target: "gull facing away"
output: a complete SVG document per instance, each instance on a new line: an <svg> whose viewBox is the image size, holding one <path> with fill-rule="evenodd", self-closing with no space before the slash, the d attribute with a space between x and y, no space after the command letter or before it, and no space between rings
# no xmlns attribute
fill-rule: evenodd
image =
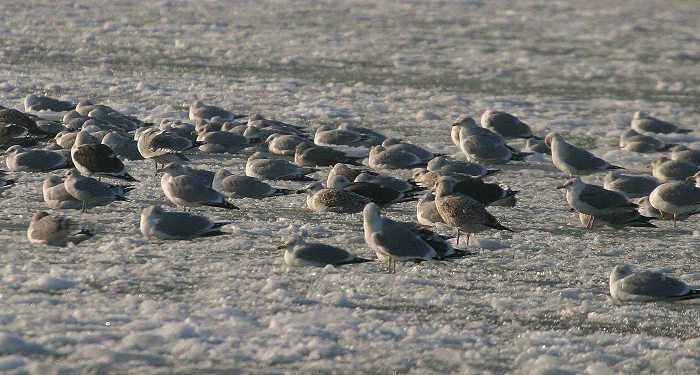
<svg viewBox="0 0 700 375"><path fill-rule="evenodd" d="M690 133L691 130L682 128L675 124L668 122L638 111L634 113L633 118L631 121L630 126L635 130L641 132L646 132L663 134L676 133Z"/></svg>
<svg viewBox="0 0 700 375"><path fill-rule="evenodd" d="M523 138L527 139L532 138L537 138L533 133L529 125L523 122L516 117L506 112L491 110L485 110L480 119L481 126L494 131L506 138Z"/></svg>
<svg viewBox="0 0 700 375"><path fill-rule="evenodd" d="M418 222L423 225L432 226L436 225L438 223L445 223L438 211L435 202L435 195L431 192L426 192L417 203L416 213Z"/></svg>
<svg viewBox="0 0 700 375"><path fill-rule="evenodd" d="M599 186L585 183L579 178L569 180L562 185L557 187L557 189L566 189L566 198L569 205L578 212L591 216L591 222L587 224L587 228L592 228L594 221L598 216L631 215L639 215L636 210L638 206L630 201L626 195L615 191L607 190Z"/></svg>
<svg viewBox="0 0 700 375"><path fill-rule="evenodd" d="M46 111L61 112L68 111L72 110L76 108L75 104L46 96L42 96L31 94L24 98L23 102L24 106L26 112L33 111Z"/></svg>
<svg viewBox="0 0 700 375"><path fill-rule="evenodd" d="M237 115L220 107L209 105L205 105L202 101L196 100L189 108L189 120L197 121L198 120L206 120L208 121L215 117L219 117L222 121L232 121L239 118L246 117L241 115Z"/></svg>
<svg viewBox="0 0 700 375"><path fill-rule="evenodd" d="M396 273L396 261L409 260L434 260L441 259L435 250L408 227L404 223L396 222L386 217L381 216L379 206L373 203L368 203L363 210L363 224L365 241L370 248L374 250L380 260L389 262L389 273Z"/></svg>
<svg viewBox="0 0 700 375"><path fill-rule="evenodd" d="M359 166L361 158L350 157L343 152L326 146L317 146L306 142L296 145L295 152L294 162L298 165L306 167L319 167L332 166L338 163L344 163Z"/></svg>
<svg viewBox="0 0 700 375"><path fill-rule="evenodd" d="M304 181L314 181L314 179L306 175L318 171L315 168L301 167L286 160L280 159L271 159L268 154L260 152L256 152L247 159L245 171L246 175L252 177L265 180L281 180Z"/></svg>
<svg viewBox="0 0 700 375"><path fill-rule="evenodd" d="M370 262L373 260L358 257L344 249L337 247L319 243L311 243L307 242L300 237L295 237L288 240L277 248L279 250L285 250L284 257L285 263L291 267L303 267L307 266L320 267L324 267L328 265L338 266L359 263Z"/></svg>
<svg viewBox="0 0 700 375"><path fill-rule="evenodd" d="M164 193L168 199L185 210L192 207L206 206L230 209L239 209L236 206L228 202L223 195L211 188L207 181L187 173L183 166L177 163L170 163L158 171L165 173L161 178L161 186Z"/></svg>
<svg viewBox="0 0 700 375"><path fill-rule="evenodd" d="M675 228L676 222L682 218L700 213L700 189L688 181L675 181L662 184L652 191L649 197L650 204L664 215L672 214Z"/></svg>
<svg viewBox="0 0 700 375"><path fill-rule="evenodd" d="M613 165L587 151L577 147L569 143L558 133L549 133L545 139L552 151L552 160L555 166L560 170L568 174L570 177L587 175L592 173L614 169L624 169L621 167Z"/></svg>
<svg viewBox="0 0 700 375"><path fill-rule="evenodd" d="M381 144L385 149L390 150L402 151L416 155L419 159L425 162L429 161L437 156L443 156L441 155L437 155L430 151L424 148L417 145L402 141L396 138L386 138Z"/></svg>
<svg viewBox="0 0 700 375"><path fill-rule="evenodd" d="M155 164L155 169L158 169L158 164L164 165L171 162L183 162L189 160L181 154L185 150L194 147L194 143L188 139L183 137L154 128L148 128L136 133L138 150L145 159L153 160Z"/></svg>
<svg viewBox="0 0 700 375"><path fill-rule="evenodd" d="M448 177L443 177L438 180L435 189L435 201L436 207L440 215L446 224L457 230L457 245L459 245L460 231L464 231L467 235L467 243L469 243L470 235L476 233L489 229L505 230L513 232L512 230L500 224L497 219L486 210L483 204L472 198L466 195L453 192L453 187L455 180Z"/></svg>
<svg viewBox="0 0 700 375"><path fill-rule="evenodd" d="M426 166L426 162L419 157L412 153L401 150L396 148L388 149L381 145L371 147L370 149L368 157L368 165L373 168L378 170L387 169L402 169Z"/></svg>
<svg viewBox="0 0 700 375"><path fill-rule="evenodd" d="M350 214L362 211L366 204L371 203L370 199L366 197L347 190L336 188L324 188L320 182L316 182L308 185L298 192L307 193L307 204L308 208L314 211Z"/></svg>
<svg viewBox="0 0 700 375"><path fill-rule="evenodd" d="M643 271L635 273L629 265L616 265L611 271L609 279L609 287L612 298L621 302L642 302L663 301L667 302L680 301L700 298L700 290L691 288L684 282L677 279L658 272L650 271Z"/></svg>
<svg viewBox="0 0 700 375"><path fill-rule="evenodd" d="M213 189L231 198L246 198L261 199L270 197L294 194L295 191L288 189L276 188L254 177L246 176L235 176L229 171L225 169L221 169L215 174L212 186Z"/></svg>
<svg viewBox="0 0 700 375"><path fill-rule="evenodd" d="M228 222L215 222L204 216L181 212L168 212L158 205L153 205L143 209L141 214L140 227L141 233L146 237L152 237L167 240L181 240L190 239L198 237L208 237L228 234L219 230L223 226L229 224Z"/></svg>
<svg viewBox="0 0 700 375"><path fill-rule="evenodd" d="M65 168L70 164L68 158L60 152L40 149L25 149L21 146L15 145L7 149L6 154L6 164L9 170L13 171L40 172L58 169Z"/></svg>
<svg viewBox="0 0 700 375"><path fill-rule="evenodd" d="M124 196L120 194L110 185L101 182L93 178L86 176L82 176L77 169L70 169L65 175L64 187L67 192L76 199L82 202L82 212L87 212L88 208L100 205L106 205L116 200L124 201L128 200Z"/></svg>
<svg viewBox="0 0 700 375"><path fill-rule="evenodd" d="M615 191L626 194L630 198L640 198L649 195L655 188L661 184L656 178L649 176L645 176L625 175L615 171L610 171L604 178L604 189Z"/></svg>
<svg viewBox="0 0 700 375"><path fill-rule="evenodd" d="M89 176L106 177L122 179L128 181L138 181L127 172L123 163L109 146L99 143L88 143L86 139L91 136L85 131L79 131L71 150L71 156L75 167L83 174Z"/></svg>
<svg viewBox="0 0 700 375"><path fill-rule="evenodd" d="M294 156L297 145L303 143L310 143L309 139L299 136L286 134L272 133L263 143L263 145L267 145L269 152L276 155Z"/></svg>
<svg viewBox="0 0 700 375"><path fill-rule="evenodd" d="M38 211L33 216L30 222L27 232L27 237L31 243L42 244L63 247L70 243L77 244L94 236L90 231L83 229L81 225L66 217L55 215L51 215L42 211Z"/></svg>
<svg viewBox="0 0 700 375"><path fill-rule="evenodd" d="M661 181L665 182L669 182L673 180L684 180L700 171L700 167L686 161L678 160L670 160L665 157L659 157L651 162L652 174Z"/></svg>

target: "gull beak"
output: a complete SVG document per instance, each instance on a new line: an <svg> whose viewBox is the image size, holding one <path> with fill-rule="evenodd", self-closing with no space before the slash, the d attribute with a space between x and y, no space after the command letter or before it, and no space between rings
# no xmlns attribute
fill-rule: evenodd
<svg viewBox="0 0 700 375"><path fill-rule="evenodd" d="M299 194L303 194L307 193L307 190L305 189L302 189L298 190L294 193Z"/></svg>
<svg viewBox="0 0 700 375"><path fill-rule="evenodd" d="M157 169L156 168L156 173L161 173L165 171L161 168Z"/></svg>
<svg viewBox="0 0 700 375"><path fill-rule="evenodd" d="M689 181L694 181L696 180L695 175L691 176L689 176L685 179Z"/></svg>
<svg viewBox="0 0 700 375"><path fill-rule="evenodd" d="M281 245L277 246L277 250L284 250L286 249L286 245L282 244L284 245Z"/></svg>
<svg viewBox="0 0 700 375"><path fill-rule="evenodd" d="M559 185L561 186L557 186L556 189L564 189L567 187L563 185Z"/></svg>

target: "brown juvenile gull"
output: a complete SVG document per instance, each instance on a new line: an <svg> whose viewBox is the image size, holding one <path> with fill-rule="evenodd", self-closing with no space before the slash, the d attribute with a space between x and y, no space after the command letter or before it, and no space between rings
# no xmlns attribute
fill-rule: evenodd
<svg viewBox="0 0 700 375"><path fill-rule="evenodd" d="M42 211L38 211L33 215L27 231L27 236L30 242L32 243L63 247L70 243L77 244L92 237L92 233L82 228L82 226L68 218L56 215L51 215Z"/></svg>
<svg viewBox="0 0 700 375"><path fill-rule="evenodd" d="M464 231L467 235L467 244L471 235L488 229L507 230L513 232L508 228L500 224L497 219L486 210L483 204L468 196L463 194L453 192L452 190L455 180L447 177L443 177L438 180L435 189L435 201L437 209L446 224L457 230L457 243L459 245L460 231Z"/></svg>
<svg viewBox="0 0 700 375"><path fill-rule="evenodd" d="M616 265L611 271L609 279L609 287L612 298L621 302L640 302L663 301L667 302L678 301L700 298L700 290L694 289L689 286L684 282L658 272L650 271L643 271L635 273L629 265Z"/></svg>
<svg viewBox="0 0 700 375"><path fill-rule="evenodd" d="M344 249L337 247L319 243L310 243L305 241L300 237L293 237L277 248L279 250L285 250L284 257L285 263L291 267L303 267L307 266L322 267L329 265L337 266L367 262L371 262L372 260L358 257Z"/></svg>
<svg viewBox="0 0 700 375"><path fill-rule="evenodd" d="M128 181L138 181L127 172L123 163L109 146L99 143L87 143L86 138L91 136L86 131L79 131L71 150L71 155L74 165L82 174L90 176L117 178Z"/></svg>
<svg viewBox="0 0 700 375"><path fill-rule="evenodd" d="M371 202L369 198L363 196L343 189L335 188L325 188L319 181L308 185L298 192L307 193L307 206L313 211L341 213L350 214L362 211L365 205Z"/></svg>
<svg viewBox="0 0 700 375"><path fill-rule="evenodd" d="M190 239L198 237L208 237L226 234L219 229L223 226L229 224L228 222L215 222L204 216L181 212L168 212L158 205L153 205L143 209L141 213L140 228L141 233L146 237L152 237L167 240L181 240Z"/></svg>

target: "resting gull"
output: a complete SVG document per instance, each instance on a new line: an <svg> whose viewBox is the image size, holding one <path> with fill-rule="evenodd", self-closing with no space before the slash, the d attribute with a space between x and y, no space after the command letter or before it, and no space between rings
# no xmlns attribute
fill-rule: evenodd
<svg viewBox="0 0 700 375"><path fill-rule="evenodd" d="M319 181L308 185L298 192L307 193L307 204L308 208L314 211L350 214L362 211L365 205L371 202L369 198L363 196L347 190L336 188L325 188Z"/></svg>
<svg viewBox="0 0 700 375"><path fill-rule="evenodd" d="M198 237L208 237L226 234L219 229L223 226L229 224L228 222L215 222L206 217L183 212L168 212L158 205L153 205L143 209L141 213L140 228L141 233L146 237L152 237L167 240L181 240L190 239Z"/></svg>
<svg viewBox="0 0 700 375"><path fill-rule="evenodd" d="M220 107L209 105L205 105L202 101L196 100L189 108L189 119L194 121L199 120L206 120L208 121L215 117L217 117L224 121L232 121L238 118L246 117L245 116L237 115Z"/></svg>
<svg viewBox="0 0 700 375"><path fill-rule="evenodd" d="M496 169L489 169L479 164L475 163L456 160L449 160L443 156L438 156L429 161L427 165L427 171L439 171L447 173L457 173L464 174L476 177L482 177L500 172Z"/></svg>
<svg viewBox="0 0 700 375"><path fill-rule="evenodd" d="M435 202L435 195L431 192L427 192L418 200L416 211L418 223L429 226L433 226L439 223L445 223L437 209Z"/></svg>
<svg viewBox="0 0 700 375"><path fill-rule="evenodd" d="M616 265L611 271L609 279L609 286L611 297L617 301L624 302L679 301L700 298L700 290L693 289L684 282L659 272L649 271L643 271L635 273L629 265Z"/></svg>
<svg viewBox="0 0 700 375"><path fill-rule="evenodd" d="M295 237L288 240L282 245L278 247L278 250L285 250L284 257L285 263L291 267L303 267L308 266L319 267L323 267L327 265L339 266L343 265L370 262L371 260L358 257L344 249L337 247L319 243L310 243L305 241L299 237Z"/></svg>
<svg viewBox="0 0 700 375"><path fill-rule="evenodd" d="M77 244L90 238L94 235L91 232L85 229L79 224L66 217L55 215L51 215L42 211L38 211L33 216L30 222L27 232L27 237L31 243L42 244L62 247L66 246L70 243Z"/></svg>
<svg viewBox="0 0 700 375"><path fill-rule="evenodd" d="M666 182L677 180L684 180L700 171L700 167L688 162L680 160L671 160L665 157L659 157L651 162L652 174L661 181Z"/></svg>
<svg viewBox="0 0 700 375"><path fill-rule="evenodd" d="M249 157L247 161L245 171L247 176L253 177L266 180L282 180L305 181L313 181L314 179L306 175L317 171L317 169L305 167L301 167L286 160L280 159L271 159L268 154L260 152L256 152Z"/></svg>
<svg viewBox="0 0 700 375"><path fill-rule="evenodd" d="M189 175L182 165L175 163L169 163L157 172L165 173L161 178L161 186L164 193L168 199L185 210L192 207L206 206L230 209L237 209L239 208L228 202L222 194L212 189L210 184L206 181L193 175Z"/></svg>
<svg viewBox="0 0 700 375"><path fill-rule="evenodd" d="M59 152L55 151L39 149L25 149L21 146L15 145L7 149L6 154L6 164L9 170L13 171L40 172L58 169L65 168L69 165L69 160L65 155Z"/></svg>
<svg viewBox="0 0 700 375"><path fill-rule="evenodd" d="M372 147L369 152L368 161L369 166L375 169L402 169L426 166L426 162L414 154L398 149L388 149L381 145L377 145Z"/></svg>
<svg viewBox="0 0 700 375"><path fill-rule="evenodd" d="M318 146L308 143L299 143L295 149L295 153L294 162L298 165L306 167L319 167L332 166L338 163L344 163L354 165L361 165L359 158L352 157L347 155L343 152L326 146Z"/></svg>
<svg viewBox="0 0 700 375"><path fill-rule="evenodd" d="M327 186L330 188L340 188L366 197L375 203L381 206L386 206L395 203L399 203L417 200L415 196L370 182L353 182L341 175L333 175L329 174L327 181Z"/></svg>
<svg viewBox="0 0 700 375"><path fill-rule="evenodd" d="M269 152L273 154L279 155L294 156L297 145L304 143L311 143L308 139L300 136L285 134L274 133L269 135L263 145L267 145Z"/></svg>
<svg viewBox="0 0 700 375"><path fill-rule="evenodd" d="M662 134L677 133L688 133L692 130L682 128L675 124L668 122L638 111L634 113L633 118L630 124L633 129L642 132L658 133Z"/></svg>
<svg viewBox="0 0 700 375"><path fill-rule="evenodd" d="M148 128L136 133L138 150L145 159L153 160L155 164L155 169L158 169L158 164L166 164L172 162L176 162L189 161L181 154L185 150L194 147L193 142L186 138L154 128Z"/></svg>
<svg viewBox="0 0 700 375"><path fill-rule="evenodd" d="M506 138L523 138L527 139L535 137L529 125L523 122L516 117L506 112L491 110L487 110L483 112L480 120L483 127L494 131Z"/></svg>
<svg viewBox="0 0 700 375"><path fill-rule="evenodd" d="M688 162L700 167L700 150L690 149L683 145L678 145L671 148L672 153L671 154L671 158L674 160L679 160Z"/></svg>
<svg viewBox="0 0 700 375"><path fill-rule="evenodd" d="M60 112L69 111L75 109L75 104L46 96L31 94L25 97L23 101L24 107L26 112L33 111L47 111Z"/></svg>
<svg viewBox="0 0 700 375"><path fill-rule="evenodd" d="M645 176L625 175L615 171L610 171L604 178L604 189L615 191L626 194L630 198L638 198L648 196L655 188L661 184L656 178L649 176Z"/></svg>
<svg viewBox="0 0 700 375"><path fill-rule="evenodd" d="M295 193L295 191L281 188L276 188L254 177L246 176L236 176L226 169L221 169L215 174L212 186L213 189L229 197L238 199L243 198L263 199L263 198L286 195Z"/></svg>

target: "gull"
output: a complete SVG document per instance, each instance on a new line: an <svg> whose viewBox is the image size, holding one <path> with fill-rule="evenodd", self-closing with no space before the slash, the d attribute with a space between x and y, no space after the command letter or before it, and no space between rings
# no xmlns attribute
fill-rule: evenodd
<svg viewBox="0 0 700 375"><path fill-rule="evenodd" d="M108 112L100 108L92 109L88 114L89 118L98 120L101 124L106 124L110 127L125 131L132 131L145 124L143 122L133 117L122 114L116 111Z"/></svg>
<svg viewBox="0 0 700 375"><path fill-rule="evenodd" d="M365 205L371 202L369 198L363 196L347 190L336 188L325 188L319 181L308 185L298 192L307 193L307 204L308 208L314 211L350 214L362 211Z"/></svg>
<svg viewBox="0 0 700 375"><path fill-rule="evenodd" d="M352 182L342 175L333 175L329 174L327 185L328 188L340 188L360 195L366 197L375 203L381 206L386 206L395 203L401 203L416 200L416 197L408 194L370 182Z"/></svg>
<svg viewBox="0 0 700 375"><path fill-rule="evenodd" d="M529 125L523 122L516 117L508 113L494 110L486 110L482 115L480 120L482 127L492 130L506 138L523 138L527 139L535 137Z"/></svg>
<svg viewBox="0 0 700 375"><path fill-rule="evenodd" d="M486 206L491 205L514 207L516 203L515 196L518 192L508 188L504 189L497 184L493 183L487 183L480 179L461 174L438 172L432 172L425 170L419 170L414 173L412 180L429 189L434 189L439 179L446 178L453 180L452 191L456 193L467 195Z"/></svg>
<svg viewBox="0 0 700 375"><path fill-rule="evenodd" d="M464 174L476 177L482 177L500 172L496 169L488 169L476 163L453 160L449 160L443 156L438 156L429 161L427 165L427 171L439 171L447 173L457 173Z"/></svg>
<svg viewBox="0 0 700 375"><path fill-rule="evenodd" d="M381 145L377 145L372 147L369 152L368 161L368 165L373 168L378 170L387 169L401 169L425 166L426 162L414 154L409 152L403 151L399 149L388 149Z"/></svg>
<svg viewBox="0 0 700 375"><path fill-rule="evenodd" d="M619 143L620 147L629 151L642 152L653 152L666 150L677 145L674 144L667 144L660 139L652 136L640 134L630 127L621 133Z"/></svg>
<svg viewBox="0 0 700 375"><path fill-rule="evenodd" d="M313 181L314 179L307 176L309 174L317 171L317 169L298 166L286 160L278 159L271 159L269 155L261 152L256 152L249 157L247 161L245 171L247 176L253 177L266 180L282 180L305 181Z"/></svg>
<svg viewBox="0 0 700 375"><path fill-rule="evenodd" d="M403 223L394 221L386 217L381 216L379 206L373 203L368 203L363 210L363 224L365 241L370 248L374 250L380 260L389 262L389 273L396 273L396 261L409 260L436 260L441 258L436 251L408 226Z"/></svg>
<svg viewBox="0 0 700 375"><path fill-rule="evenodd" d="M8 124L0 123L0 146L4 146L7 145L8 147L14 144L9 144L18 139L24 139L28 137L29 133L26 128L13 124Z"/></svg>
<svg viewBox="0 0 700 375"><path fill-rule="evenodd" d="M372 183L404 193L412 193L424 190L424 189L413 184L407 181L388 176L383 175L368 171L363 171L355 177L354 182L361 182Z"/></svg>
<svg viewBox="0 0 700 375"><path fill-rule="evenodd" d="M215 117L219 117L222 121L232 121L238 118L245 117L243 116L237 115L220 107L208 105L204 105L202 101L196 100L189 108L189 119L194 121L199 120L206 120L208 121Z"/></svg>
<svg viewBox="0 0 700 375"><path fill-rule="evenodd" d="M182 165L175 163L169 163L157 172L163 172L164 174L161 178L161 186L164 193L168 199L185 210L192 207L206 206L230 209L239 209L236 206L228 202L223 195L211 188L208 182L195 176L189 175Z"/></svg>
<svg viewBox="0 0 700 375"><path fill-rule="evenodd" d="M413 154L417 156L420 160L426 162L432 159L436 156L439 156L428 150L417 145L405 142L400 140L396 138L386 138L381 144L385 149L390 150L394 150L401 151Z"/></svg>
<svg viewBox="0 0 700 375"><path fill-rule="evenodd" d="M93 110L98 109L106 113L110 113L117 112L112 108L106 105L100 104L96 104L90 100L80 100L76 106L75 111L81 115L86 116Z"/></svg>
<svg viewBox="0 0 700 375"><path fill-rule="evenodd" d="M39 172L47 171L64 168L69 165L69 161L67 157L60 152L38 149L34 149L28 150L18 145L14 145L7 149L6 153L6 164L9 170L14 171Z"/></svg>
<svg viewBox="0 0 700 375"><path fill-rule="evenodd" d="M626 195L615 191L607 190L599 186L585 183L579 178L569 180L562 185L557 187L557 189L566 189L566 196L568 204L576 211L591 216L591 220L587 227L592 228L595 219L600 216L629 215L638 214L636 210L638 206L630 201Z"/></svg>
<svg viewBox="0 0 700 375"><path fill-rule="evenodd" d="M439 223L445 223L437 209L435 202L435 195L431 192L426 192L419 200L417 204L416 215L417 213L417 219L419 223L425 225L429 226L433 226Z"/></svg>
<svg viewBox="0 0 700 375"><path fill-rule="evenodd" d="M17 182L13 179L8 179L4 177L5 172L1 171L0 172L0 192L6 190L12 186Z"/></svg>
<svg viewBox="0 0 700 375"><path fill-rule="evenodd" d="M127 134L119 131L113 131L108 133L102 138L101 143L111 148L117 155L129 160L144 160L144 157L140 154L136 140L135 140Z"/></svg>
<svg viewBox="0 0 700 375"><path fill-rule="evenodd" d="M635 211L635 212L630 211L625 213L616 214L604 216L598 216L594 217L583 213L579 213L579 218L582 224L583 224L587 227L592 227L596 225L605 225L613 228L634 227L646 227L657 228L657 226L649 222L651 220L656 218L652 217L646 217Z"/></svg>
<svg viewBox="0 0 700 375"><path fill-rule="evenodd" d="M82 202L82 212L87 212L88 208L100 205L106 205L116 200L124 201L128 200L123 195L118 193L113 187L88 176L82 176L77 169L70 169L65 175L64 187L67 192L76 199Z"/></svg>
<svg viewBox="0 0 700 375"><path fill-rule="evenodd" d="M490 140L489 143L500 145L506 145L507 143L506 139L499 134L489 129L479 126L473 118L469 116L463 115L456 120L452 125L451 137L453 138L453 142L457 141L457 144L464 153L462 143L466 137L473 136L482 136Z"/></svg>
<svg viewBox="0 0 700 375"><path fill-rule="evenodd" d="M51 175L45 178L42 187L43 198L48 207L54 209L83 209L83 202L74 197L66 190L64 182L59 176ZM106 195L103 200L94 199L86 203L87 209L102 205L107 205L115 200L112 196ZM122 196L133 189L128 185L114 185L108 184L107 186L118 196Z"/></svg>
<svg viewBox="0 0 700 375"><path fill-rule="evenodd" d="M353 181L361 174L366 172L372 175L376 175L376 172L370 172L369 170L361 168L352 168L346 164L338 163L333 166L329 172L329 176L338 175L346 177L348 180Z"/></svg>
<svg viewBox="0 0 700 375"><path fill-rule="evenodd" d="M308 167L317 167L332 166L338 163L345 163L353 165L361 165L358 160L358 158L351 157L342 152L329 147L313 145L309 143L301 143L296 146L294 161L297 165Z"/></svg>
<svg viewBox="0 0 700 375"><path fill-rule="evenodd" d="M269 152L273 154L290 156L294 155L297 145L310 142L307 138L294 135L274 133L267 137L267 138L263 145L267 145Z"/></svg>
<svg viewBox="0 0 700 375"><path fill-rule="evenodd" d="M66 217L56 215L54 216L42 211L38 211L33 216L30 222L27 232L28 239L32 243L63 247L70 243L77 244L94 236L90 231L83 229L81 225Z"/></svg>
<svg viewBox="0 0 700 375"><path fill-rule="evenodd" d="M184 240L199 237L208 237L228 234L219 230L223 226L229 224L228 222L215 222L206 217L183 212L168 212L158 205L152 205L143 209L141 213L140 226L140 231L146 237L152 237L165 240Z"/></svg>
<svg viewBox="0 0 700 375"><path fill-rule="evenodd" d="M544 140L540 139L532 138L528 138L525 144L525 150L529 152L533 152L543 154L551 155L551 150Z"/></svg>
<svg viewBox="0 0 700 375"><path fill-rule="evenodd" d="M472 136L461 137L460 142L461 148L465 155L470 161L489 164L504 164L510 161L524 161L525 156L529 155L529 153L524 153L514 149L508 145L496 143L491 137L484 135L470 135Z"/></svg>
<svg viewBox="0 0 700 375"><path fill-rule="evenodd" d="M297 135L297 136L306 137L306 136L303 132L304 127L294 125L285 123L281 121L273 120L264 118L261 114L252 114L247 121L247 125L268 131L271 131L275 133Z"/></svg>
<svg viewBox="0 0 700 375"><path fill-rule="evenodd" d="M678 145L671 148L671 160L679 160L688 162L700 167L700 150L690 149L683 145Z"/></svg>
<svg viewBox="0 0 700 375"><path fill-rule="evenodd" d="M169 133L177 135L181 137L186 138L193 142L197 139L196 131L196 126L193 124L176 120L171 121L169 120L162 120L159 125L159 129Z"/></svg>
<svg viewBox="0 0 700 375"><path fill-rule="evenodd" d="M609 282L610 293L613 299L622 302L640 302L663 301L669 302L687 300L700 298L700 290L693 289L684 282L659 272L649 271L643 271L635 273L629 265L616 265L610 273Z"/></svg>
<svg viewBox="0 0 700 375"><path fill-rule="evenodd" d="M545 139L552 151L552 160L555 166L560 170L566 173L571 177L576 176L586 175L597 172L613 169L622 169L622 168L611 164L587 151L572 145L566 141L559 133L549 133Z"/></svg>
<svg viewBox="0 0 700 375"><path fill-rule="evenodd" d="M57 133L54 139L55 143L62 147L64 149L71 149L73 145L78 134L78 132L72 132L65 131ZM94 142L98 141L95 137Z"/></svg>
<svg viewBox="0 0 700 375"><path fill-rule="evenodd" d="M254 177L244 176L235 176L229 171L225 169L220 169L215 175L212 187L215 190L231 198L246 198L261 199L269 197L293 194L296 192L288 189L276 188Z"/></svg>
<svg viewBox="0 0 700 375"><path fill-rule="evenodd" d="M121 179L128 181L138 181L133 177L127 173L124 164L110 147L100 143L86 143L87 137L91 137L86 131L79 131L71 150L71 155L74 165L82 174L90 176L107 177Z"/></svg>
<svg viewBox="0 0 700 375"><path fill-rule="evenodd" d="M659 210L652 206L649 200L649 196L645 196L637 199L634 203L635 203L639 206L637 210L642 216L657 219L666 219L670 217L665 217ZM684 220L689 216L683 216L678 218L680 220Z"/></svg>
<svg viewBox="0 0 700 375"><path fill-rule="evenodd" d="M645 132L665 134L674 133L688 133L692 130L682 128L675 124L656 118L640 111L634 113L633 118L630 124L631 128L640 132Z"/></svg>
<svg viewBox="0 0 700 375"><path fill-rule="evenodd" d="M641 176L625 175L615 171L610 171L604 178L604 189L615 191L626 194L630 198L638 198L648 196L655 188L661 184L656 178L649 176Z"/></svg>
<svg viewBox="0 0 700 375"><path fill-rule="evenodd" d="M279 250L285 249L284 257L285 263L291 267L303 267L307 266L320 267L324 267L327 265L339 266L343 265L370 262L373 260L357 257L351 253L341 248L319 243L309 243L298 237L293 237L277 248Z"/></svg>
<svg viewBox="0 0 700 375"><path fill-rule="evenodd" d="M197 132L198 136L196 140L202 143L199 147L200 151L208 153L235 153L249 146L252 142L245 136L223 131L214 131L210 125L198 127Z"/></svg>
<svg viewBox="0 0 700 375"><path fill-rule="evenodd" d="M321 145L334 145L361 146L366 144L362 143L369 138L358 132L352 130L339 128L335 128L331 126L321 126L316 131L314 137L314 143Z"/></svg>
<svg viewBox="0 0 700 375"><path fill-rule="evenodd" d="M671 160L665 157L660 157L652 161L651 166L653 175L661 181L667 182L674 180L684 180L700 171L700 167L688 162L680 160Z"/></svg>
<svg viewBox="0 0 700 375"><path fill-rule="evenodd" d="M694 175L687 178L687 180L691 181L695 181L695 183L696 187L700 188L700 171Z"/></svg>
<svg viewBox="0 0 700 375"><path fill-rule="evenodd" d="M47 133L47 132L37 127L35 120L23 113L15 109L0 109L0 123L9 124L13 124L25 128L29 132L36 135L42 135L44 136L49 135L53 136L54 134Z"/></svg>
<svg viewBox="0 0 700 375"><path fill-rule="evenodd" d="M61 112L73 110L76 106L72 103L49 97L30 94L25 97L23 101L24 107L26 112L33 111L46 111Z"/></svg>
<svg viewBox="0 0 700 375"><path fill-rule="evenodd" d="M154 128L148 128L144 130L136 133L137 145L139 151L144 158L154 160L156 170L159 163L164 165L171 162L176 162L189 161L182 155L182 151L193 147L194 145L189 139Z"/></svg>
<svg viewBox="0 0 700 375"><path fill-rule="evenodd" d="M676 226L676 221L695 214L700 213L700 188L687 181L675 181L662 184L652 191L649 197L649 201L653 207L657 209L664 215L670 214L673 215L674 227Z"/></svg>
<svg viewBox="0 0 700 375"><path fill-rule="evenodd" d="M467 243L469 243L470 235L476 233L489 229L505 230L513 232L512 230L500 224L497 219L486 210L483 204L468 196L463 194L453 192L452 190L455 180L447 177L443 177L438 180L435 189L435 201L437 209L445 223L457 230L457 243L459 245L460 231L464 231L467 235Z"/></svg>

